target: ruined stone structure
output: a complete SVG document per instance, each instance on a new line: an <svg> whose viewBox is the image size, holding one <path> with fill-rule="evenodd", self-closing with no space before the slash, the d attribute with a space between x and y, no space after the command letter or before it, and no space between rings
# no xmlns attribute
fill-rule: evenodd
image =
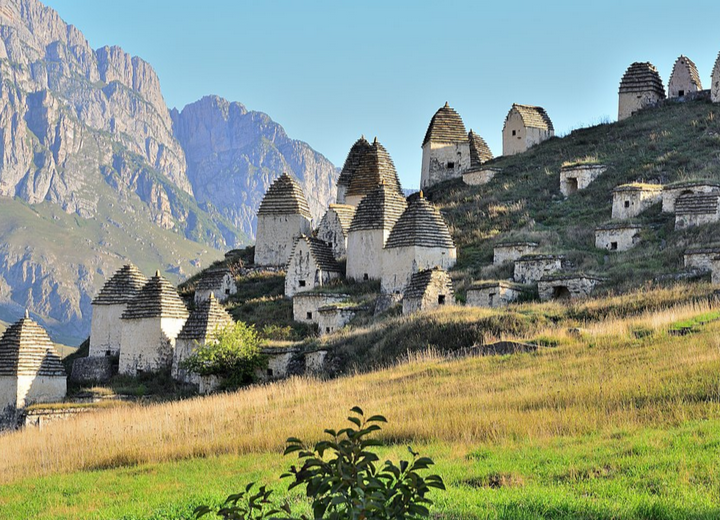
<svg viewBox="0 0 720 520"><path fill-rule="evenodd" d="M347 239L350 226L355 213L356 207L342 204L330 204L329 208L321 220L317 232L317 238L329 244L332 250L334 256L338 261L347 257Z"/></svg>
<svg viewBox="0 0 720 520"><path fill-rule="evenodd" d="M506 306L516 301L522 296L529 293L528 288L522 285L506 281L484 281L473 284L467 291L466 305L476 307L498 308Z"/></svg>
<svg viewBox="0 0 720 520"><path fill-rule="evenodd" d="M676 199L675 208L675 230L717 222L720 220L720 205L718 204L720 197L720 193L700 193L698 194L687 194L681 195Z"/></svg>
<svg viewBox="0 0 720 520"><path fill-rule="evenodd" d="M440 182L461 176L463 171L470 169L470 144L464 124L459 114L446 103L433 116L426 132L422 145L421 189L434 185Z"/></svg>
<svg viewBox="0 0 720 520"><path fill-rule="evenodd" d="M119 365L119 374L135 375L140 372L154 372L171 366L176 339L183 327L189 315L184 303L173 286L158 272L149 280L134 299L129 302L122 316L122 330Z"/></svg>
<svg viewBox="0 0 720 520"><path fill-rule="evenodd" d="M681 55L675 62L670 78L668 86L668 98L677 98L703 90L699 74L695 63L687 57Z"/></svg>
<svg viewBox="0 0 720 520"><path fill-rule="evenodd" d="M286 270L285 283L285 296L291 297L298 293L312 290L321 287L342 276L342 269L335 259L330 245L316 238L306 236L302 236L297 239Z"/></svg>
<svg viewBox="0 0 720 520"><path fill-rule="evenodd" d="M624 220L634 218L651 206L661 201L663 189L662 185L636 183L617 186L613 191L612 219L619 220Z"/></svg>
<svg viewBox="0 0 720 520"><path fill-rule="evenodd" d="M403 314L408 314L419 311L425 311L435 309L445 305L449 305L453 303L454 297L452 282L446 271L438 267L417 272L413 274L402 298Z"/></svg>
<svg viewBox="0 0 720 520"><path fill-rule="evenodd" d="M317 313L318 317L318 328L320 335L330 334L345 327L355 316L360 310L367 310L362 307L347 305L333 304L335 305L324 306L318 309Z"/></svg>
<svg viewBox="0 0 720 520"><path fill-rule="evenodd" d="M219 267L206 270L198 281L195 291L194 302L198 304L209 300L210 296L213 295L221 302L226 302L232 295L237 293L237 287L235 278L230 270L226 267Z"/></svg>
<svg viewBox="0 0 720 520"><path fill-rule="evenodd" d="M711 100L715 103L720 102L720 54L718 54L718 58L716 60L712 71L711 84Z"/></svg>
<svg viewBox="0 0 720 520"><path fill-rule="evenodd" d="M182 367L182 363L195 352L198 347L214 341L214 334L233 324L233 319L221 305L212 293L207 300L201 301L191 313L177 337L173 354L171 372L173 378L180 381L200 386L203 378L199 375L188 371ZM202 385L206 390L213 385L206 382Z"/></svg>
<svg viewBox="0 0 720 520"><path fill-rule="evenodd" d="M713 262L716 257L720 256L720 246L712 246L706 247L689 249L684 252L684 268L695 269L706 271L713 271Z"/></svg>
<svg viewBox="0 0 720 520"><path fill-rule="evenodd" d="M720 193L720 183L712 181L700 180L694 181L686 181L674 183L664 186L662 198L662 212L671 213L675 212L675 206L678 196L690 194L697 194Z"/></svg>
<svg viewBox="0 0 720 520"><path fill-rule="evenodd" d="M92 316L89 352L88 357L113 356L119 355L122 325L121 317L126 308L128 302L133 299L147 282L147 278L133 264L127 264L120 269L108 280L92 303Z"/></svg>
<svg viewBox="0 0 720 520"><path fill-rule="evenodd" d="M475 170L471 170L462 174L463 181L466 185L477 186L488 184L501 170L497 168L482 168Z"/></svg>
<svg viewBox="0 0 720 520"><path fill-rule="evenodd" d="M316 291L297 293L293 298L293 320L301 323L314 324L318 324L320 318L319 313L319 309L333 305L347 300L349 296L345 294L331 293Z"/></svg>
<svg viewBox="0 0 720 520"><path fill-rule="evenodd" d="M494 246L494 250L493 265L501 265L506 262L512 262L526 255L530 254L540 245L535 242L519 241L517 242L509 242L499 243Z"/></svg>
<svg viewBox="0 0 720 520"><path fill-rule="evenodd" d="M347 190L344 200L344 204L358 207L361 201L379 185L384 184L391 190L403 197L401 185L392 159L385 148L375 138L370 148L361 148L357 168L353 170L349 177Z"/></svg>
<svg viewBox="0 0 720 520"><path fill-rule="evenodd" d="M578 191L586 188L599 176L606 171L606 166L597 164L579 164L577 165L570 165L561 167L560 174L560 190L563 195L567 197Z"/></svg>
<svg viewBox="0 0 720 520"><path fill-rule="evenodd" d="M386 184L380 184L363 199L359 204L348 233L347 262L346 274L347 278L355 280L379 280L382 276L383 249L392 229L403 213L407 205L405 198L400 194L394 186Z"/></svg>
<svg viewBox="0 0 720 520"><path fill-rule="evenodd" d="M599 249L605 249L609 251L617 251L619 252L626 251L636 246L640 241L640 233L643 226L627 223L609 223L599 226L595 230L595 247Z"/></svg>
<svg viewBox="0 0 720 520"><path fill-rule="evenodd" d="M3 426L12 427L16 424L18 411L32 404L62 401L66 397L67 379L62 362L45 330L29 317L27 310L24 317L6 329L0 340L0 430Z"/></svg>
<svg viewBox="0 0 720 520"><path fill-rule="evenodd" d="M258 212L254 264L262 266L285 266L289 259L295 240L302 234L310 235L312 231L312 218L307 201L298 183L284 172L279 178L275 180L268 190L260 205Z"/></svg>
<svg viewBox="0 0 720 520"><path fill-rule="evenodd" d="M542 142L554 136L554 128L552 122L546 112L542 107L514 104L506 117L503 129L503 155L507 156L524 152L533 146Z"/></svg>
<svg viewBox="0 0 720 520"><path fill-rule="evenodd" d="M518 283L530 284L548 276L562 269L564 257L557 255L550 255L534 254L524 256L515 261L514 266L514 281Z"/></svg>
<svg viewBox="0 0 720 520"><path fill-rule="evenodd" d="M582 274L575 273L563 275L550 276L538 281L538 291L541 301L575 299L589 296L598 284L602 283L602 279Z"/></svg>
<svg viewBox="0 0 720 520"><path fill-rule="evenodd" d="M410 203L394 226L387 240L383 254L381 290L387 294L402 294L413 274L421 270L437 267L447 270L456 264L457 252L448 228L439 211L423 197L422 191L419 196Z"/></svg>
<svg viewBox="0 0 720 520"><path fill-rule="evenodd" d="M346 204L346 196L350 181L354 174L358 171L362 157L367 153L371 151L372 146L363 136L354 143L349 152L337 182L337 195L336 199L338 204Z"/></svg>
<svg viewBox="0 0 720 520"><path fill-rule="evenodd" d="M621 81L619 91L619 98L618 121L625 119L640 110L649 107L655 106L666 97L663 83L655 66L648 62L644 63L634 62L626 71Z"/></svg>

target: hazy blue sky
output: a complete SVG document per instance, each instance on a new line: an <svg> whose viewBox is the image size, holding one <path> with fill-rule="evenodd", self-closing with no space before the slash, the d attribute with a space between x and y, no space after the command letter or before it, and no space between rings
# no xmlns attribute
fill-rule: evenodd
<svg viewBox="0 0 720 520"><path fill-rule="evenodd" d="M711 69L720 48L720 1L608 0L589 3L581 0L535 1L378 1L202 0L45 0L67 22L78 26L94 48L113 43L151 63L159 74L167 105L180 108L210 93L244 103L249 109L266 112L286 129L291 137L306 141L340 167L350 147L361 134L378 137L392 155L405 188L419 185L422 139L432 114L447 101L459 111L466 125L485 137L495 155L501 154L501 129L512 102L541 105L547 109L558 134L616 117L618 83L632 61L650 61L658 67L666 87L675 58L684 53L697 63L705 89L709 87Z"/></svg>

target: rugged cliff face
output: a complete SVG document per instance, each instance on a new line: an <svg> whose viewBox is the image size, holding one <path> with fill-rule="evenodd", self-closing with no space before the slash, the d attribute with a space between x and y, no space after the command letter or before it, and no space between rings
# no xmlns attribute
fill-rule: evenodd
<svg viewBox="0 0 720 520"><path fill-rule="evenodd" d="M172 110L175 134L185 151L188 168L187 174L199 204L210 203L246 234L254 236L257 209L269 185L283 172L291 174L300 181L316 223L321 218L329 202L335 199L337 172L332 163L305 143L289 138L282 127L264 113L249 111L241 104L213 96L209 96L185 107L182 111Z"/></svg>
<svg viewBox="0 0 720 520"><path fill-rule="evenodd" d="M248 112L240 105L209 97L171 116L163 98L158 77L149 64L115 46L92 50L81 32L37 0L0 0L0 219L14 226L0 224L0 319L14 319L24 306L64 339L75 342L89 331L90 301L109 275L125 261L132 261L151 273L158 267L177 279L197 266L219 256L221 250L247 243L256 209L270 181L284 171L293 172L315 198L310 200L316 213L330 201L335 168L306 144L289 139L281 127L264 114Z"/></svg>

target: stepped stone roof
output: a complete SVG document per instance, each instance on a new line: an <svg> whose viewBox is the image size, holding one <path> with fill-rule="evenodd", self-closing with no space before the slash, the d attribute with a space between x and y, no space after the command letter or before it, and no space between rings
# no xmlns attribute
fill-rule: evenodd
<svg viewBox="0 0 720 520"><path fill-rule="evenodd" d="M354 216L356 212L356 208L352 205L336 204L329 204L329 211L332 210L337 214L339 222L340 222L343 233L346 237L349 230Z"/></svg>
<svg viewBox="0 0 720 520"><path fill-rule="evenodd" d="M494 248L498 248L515 247L521 246L538 247L540 243L532 241L511 241L507 242L499 242L495 244Z"/></svg>
<svg viewBox="0 0 720 520"><path fill-rule="evenodd" d="M188 318L188 313L187 308L174 287L157 271L155 275L144 285L136 297L129 302L125 311L120 318L124 319L137 319L158 317L169 318Z"/></svg>
<svg viewBox="0 0 720 520"><path fill-rule="evenodd" d="M380 184L361 200L357 208L350 227L350 232L364 230L386 230L390 231L403 213L407 206L406 199L392 187L385 184Z"/></svg>
<svg viewBox="0 0 720 520"><path fill-rule="evenodd" d="M679 181L664 185L664 190L668 191L686 188L705 186L714 187L720 187L720 182L709 180L701 180L697 180Z"/></svg>
<svg viewBox="0 0 720 520"><path fill-rule="evenodd" d="M648 62L634 62L626 71L621 81L619 90L619 94L626 93L653 92L662 98L666 97L663 83L655 66Z"/></svg>
<svg viewBox="0 0 720 520"><path fill-rule="evenodd" d="M180 333L178 334L177 339L196 340L200 341L205 340L216 331L221 329L233 323L233 320L229 314L212 294L210 298L200 304L191 312Z"/></svg>
<svg viewBox="0 0 720 520"><path fill-rule="evenodd" d="M311 219L312 217L306 198L299 184L286 173L284 173L274 181L266 193L261 203L258 211L258 215L299 214Z"/></svg>
<svg viewBox="0 0 720 520"><path fill-rule="evenodd" d="M515 109L522 118L523 124L526 128L534 128L554 132L554 128L552 122L549 117L544 108L537 106L513 104L510 112Z"/></svg>
<svg viewBox="0 0 720 520"><path fill-rule="evenodd" d="M221 285L226 275L232 276L230 269L226 267L217 267L206 270L198 281L196 289L201 291L212 290Z"/></svg>
<svg viewBox="0 0 720 520"><path fill-rule="evenodd" d="M148 280L133 264L126 264L121 268L108 280L92 303L94 305L110 305L125 304L135 297Z"/></svg>
<svg viewBox="0 0 720 520"><path fill-rule="evenodd" d="M433 268L420 271L413 274L407 287L404 294L404 298L408 299L415 298L422 298L433 280L441 279L449 294L453 293L452 281L446 271L437 266Z"/></svg>
<svg viewBox="0 0 720 520"><path fill-rule="evenodd" d="M291 254L291 260L298 245L302 241L308 244L310 253L319 269L329 272L342 272L342 269L334 257L331 246L325 242L316 238L302 235L297 240L293 249L293 254Z"/></svg>
<svg viewBox="0 0 720 520"><path fill-rule="evenodd" d="M43 328L30 318L27 312L25 316L6 330L0 339L0 376L17 376L26 375L33 376L66 377L66 373L60 358L56 352L54 346L46 332Z"/></svg>
<svg viewBox="0 0 720 520"><path fill-rule="evenodd" d="M701 214L714 214L718 213L718 202L720 198L720 194L716 193L710 193L706 194L691 194L681 195L677 200L675 206L675 213L678 215Z"/></svg>
<svg viewBox="0 0 720 520"><path fill-rule="evenodd" d="M702 86L701 81L696 64L689 58L683 55L681 55L676 61L673 67L673 70L671 74L671 82L673 77L679 70L682 67L686 69L690 76L692 84L697 87L698 90L702 90Z"/></svg>
<svg viewBox="0 0 720 520"><path fill-rule="evenodd" d="M338 186L345 186L349 188L350 180L355 173L359 168L362 157L371 150L372 146L365 138L364 135L354 143L349 152L346 159L337 182Z"/></svg>
<svg viewBox="0 0 720 520"><path fill-rule="evenodd" d="M346 196L355 196L359 195L363 196L367 194L380 184L384 183L402 195L401 185L392 159L386 149L375 139L371 146L360 157L358 167L352 175L349 182Z"/></svg>
<svg viewBox="0 0 720 520"><path fill-rule="evenodd" d="M454 244L448 228L439 211L423 197L421 196L409 204L393 228L386 243L385 248L393 248L419 246L438 248L455 248Z"/></svg>
<svg viewBox="0 0 720 520"><path fill-rule="evenodd" d="M484 139L480 136L471 130L468 135L470 146L470 169L475 169L480 168L481 164L493 159L493 155Z"/></svg>
<svg viewBox="0 0 720 520"><path fill-rule="evenodd" d="M446 102L444 106L437 111L433 116L426 132L422 145L423 146L429 142L458 143L468 142L468 136L463 122L459 114L452 108Z"/></svg>

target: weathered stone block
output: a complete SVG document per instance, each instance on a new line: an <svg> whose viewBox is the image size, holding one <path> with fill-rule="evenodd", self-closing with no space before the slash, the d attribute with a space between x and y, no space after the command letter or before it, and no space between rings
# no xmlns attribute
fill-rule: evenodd
<svg viewBox="0 0 720 520"><path fill-rule="evenodd" d="M629 250L640 242L640 236L641 226L633 224L614 223L610 223L597 227L595 231L595 247L599 249L605 249L609 251L616 251L620 252Z"/></svg>
<svg viewBox="0 0 720 520"><path fill-rule="evenodd" d="M114 356L106 356L102 357L87 357L75 359L73 363L70 379L75 382L79 383L106 382L114 375L118 372L118 357Z"/></svg>
<svg viewBox="0 0 720 520"><path fill-rule="evenodd" d="M518 283L534 283L541 279L561 270L563 267L564 256L556 255L526 255L515 261L514 268L514 281Z"/></svg>
<svg viewBox="0 0 720 520"><path fill-rule="evenodd" d="M562 167L560 173L560 189L562 194L567 197L576 192L586 188L600 175L606 171L606 166L597 164L580 164L578 165L571 165Z"/></svg>
<svg viewBox="0 0 720 520"><path fill-rule="evenodd" d="M596 286L602 282L600 278L578 274L569 274L560 276L548 277L538 281L538 293L542 301L575 299L589 296Z"/></svg>
<svg viewBox="0 0 720 520"><path fill-rule="evenodd" d="M524 256L529 255L540 245L535 242L507 242L495 245L493 263L495 265L501 265L506 262L512 262Z"/></svg>
<svg viewBox="0 0 720 520"><path fill-rule="evenodd" d="M654 204L660 202L662 198L663 187L660 185L635 183L633 184L620 185L613 190L613 195L612 218L618 220L623 220L634 218Z"/></svg>
<svg viewBox="0 0 720 520"><path fill-rule="evenodd" d="M466 304L469 306L495 308L506 306L516 301L524 295L529 293L529 289L524 286L510 282L504 281L488 281L476 283L467 290Z"/></svg>

